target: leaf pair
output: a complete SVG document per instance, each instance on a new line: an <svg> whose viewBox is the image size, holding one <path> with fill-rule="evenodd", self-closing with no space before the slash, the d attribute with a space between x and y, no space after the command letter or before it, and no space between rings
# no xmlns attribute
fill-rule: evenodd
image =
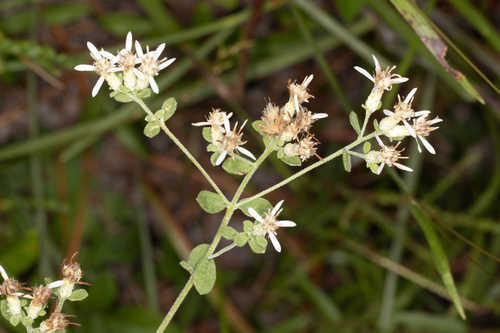
<svg viewBox="0 0 500 333"><path fill-rule="evenodd" d="M207 252L209 248L209 244L200 244L193 249L189 255L187 261L181 261L180 265L189 272L190 272L193 278L193 282L196 289L200 295L208 294L211 291L215 284L216 278L216 266L214 260L207 258Z"/></svg>
<svg viewBox="0 0 500 333"><path fill-rule="evenodd" d="M177 105L175 98L171 97L166 100L163 104L160 110L156 111L153 115L147 115L145 119L147 123L144 129L144 133L147 137L152 138L159 134L161 130L161 124L163 123L172 117L176 111Z"/></svg>

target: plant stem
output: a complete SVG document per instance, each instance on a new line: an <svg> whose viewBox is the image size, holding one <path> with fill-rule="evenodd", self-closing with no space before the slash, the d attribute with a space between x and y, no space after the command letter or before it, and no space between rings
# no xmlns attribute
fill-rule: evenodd
<svg viewBox="0 0 500 333"><path fill-rule="evenodd" d="M210 257L213 253L219 242L222 236L222 230L229 222L232 215L237 208L237 203L247 185L254 174L259 167L274 150L275 144L274 142L269 144L259 158L254 163L252 168L245 176L240 184L229 205L219 227L215 236L210 245L206 255ZM192 274L182 290L164 318L157 330L156 333L163 333L168 326L178 309L193 286L193 279Z"/></svg>
<svg viewBox="0 0 500 333"><path fill-rule="evenodd" d="M342 155L343 150L349 150L381 133L380 131L375 131L366 136L359 138L355 141L348 145L340 149L326 157L312 164L291 176L276 184L248 198L242 200L238 203L237 207L238 207L255 199L263 196L285 185L307 173L324 164L332 160L337 157Z"/></svg>
<svg viewBox="0 0 500 333"><path fill-rule="evenodd" d="M196 167L202 174L213 188L221 197L227 205L229 202L228 200L220 189L210 176L196 159L182 143L178 139L168 128L163 121L159 121L160 127L179 148L186 156ZM139 98L132 94L127 94L130 98L140 106L150 116L154 117L153 113L145 103Z"/></svg>
<svg viewBox="0 0 500 333"><path fill-rule="evenodd" d="M365 111L365 116L361 130L359 134L358 139L362 137L363 137L365 131L368 123L368 121L371 115L371 113L367 111Z"/></svg>
<svg viewBox="0 0 500 333"><path fill-rule="evenodd" d="M365 158L365 154L361 154L357 152L351 151L347 151L349 154L360 158L363 159Z"/></svg>
<svg viewBox="0 0 500 333"><path fill-rule="evenodd" d="M55 312L61 312L66 299L64 298L59 298L56 309L55 308Z"/></svg>
<svg viewBox="0 0 500 333"><path fill-rule="evenodd" d="M236 247L236 243L234 242L223 248L217 252L209 256L208 255L208 259L212 259L216 258L225 253L229 251L235 247Z"/></svg>

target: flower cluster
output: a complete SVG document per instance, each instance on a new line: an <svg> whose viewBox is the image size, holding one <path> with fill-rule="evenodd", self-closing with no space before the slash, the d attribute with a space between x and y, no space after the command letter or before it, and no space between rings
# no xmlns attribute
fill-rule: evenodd
<svg viewBox="0 0 500 333"><path fill-rule="evenodd" d="M133 42L132 33L130 32L126 36L125 48L121 49L116 55L102 49L98 50L91 42L87 42L87 46L94 62L91 65L83 64L75 66L75 70L82 71L92 71L97 73L99 77L92 90L92 97L96 96L104 82L107 82L112 91L116 92L121 91L138 92L150 87L155 93L159 93L159 89L155 79L159 72L167 67L175 61L175 58L159 58L165 48L165 43L160 44L155 50L150 51L147 45L145 52L139 42L135 40L135 54L133 50Z"/></svg>
<svg viewBox="0 0 500 333"><path fill-rule="evenodd" d="M4 268L0 265L0 272L3 282L0 286L0 296L5 296L5 299L0 300L1 313L14 327L21 323L26 327L27 332L35 331L42 333L56 332L64 329L70 323L67 319L68 315L61 313L60 310L54 310L47 319L41 321L37 330L33 326L36 319L43 318L47 315L47 308L52 295L57 298L56 304L62 303L66 300L75 301L83 300L87 295L86 291L82 289L74 290L75 284L81 283L82 271L79 264L73 261L74 257L69 262L64 262L61 273L63 279L43 285L36 286L32 288L23 287L21 283L9 276Z"/></svg>
<svg viewBox="0 0 500 333"><path fill-rule="evenodd" d="M301 161L305 161L316 154L318 142L310 130L314 122L328 116L326 113L313 113L304 106L313 96L308 92L308 87L314 76L310 75L303 80L301 84L294 82L289 83L289 99L284 106L280 107L271 103L266 104L261 120L257 123L257 127L264 136L278 139L283 147L282 150L285 156L290 157L298 157Z"/></svg>
<svg viewBox="0 0 500 333"><path fill-rule="evenodd" d="M426 138L430 133L439 127L433 126L443 120L438 117L427 119L432 111L426 110L414 111L412 105L417 88L413 88L404 98L398 95L398 102L394 105L393 110L383 110L385 117L378 123L378 129L381 133L392 141L394 140L399 141L409 136L415 139L417 143L418 151L421 151L420 142L430 154L435 154L435 149ZM372 81L374 86L364 105L368 117L372 113L380 108L382 98L384 91L390 90L393 84L402 83L408 81L408 79L392 72L395 67L389 67L383 70L375 56L373 56L375 64L375 76L370 75L365 69L356 66L355 69ZM368 166L374 173L380 174L386 164L390 167L394 166L402 170L409 171L413 170L397 161L408 158L401 155L404 149L398 150L400 142L393 146L388 146L383 143L381 138L377 136L377 142L381 149L373 151L365 151L364 158Z"/></svg>
<svg viewBox="0 0 500 333"><path fill-rule="evenodd" d="M207 118L206 121L194 123L191 125L205 127L208 131L205 137L210 143L208 147L209 151L214 152L215 161L214 164L218 166L222 164L222 163L228 155L234 159L236 155L236 152L238 152L254 160L255 160L255 156L248 150L242 146L247 142L242 139L243 134L242 131L245 126L247 121L244 121L242 125L238 128L238 122L236 122L232 129L229 120L233 114L231 113L227 114L219 109L214 109Z"/></svg>

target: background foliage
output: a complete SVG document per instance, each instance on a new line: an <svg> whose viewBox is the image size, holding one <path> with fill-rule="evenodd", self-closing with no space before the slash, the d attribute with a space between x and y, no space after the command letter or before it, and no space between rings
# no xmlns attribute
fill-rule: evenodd
<svg viewBox="0 0 500 333"><path fill-rule="evenodd" d="M285 251L279 256L270 251L264 256L253 255L247 248L236 249L218 259L216 290L204 297L190 294L177 316L171 332L329 332L334 328L341 332L500 332L500 293L499 272L500 238L498 194L500 187L500 103L497 87L500 75L500 2L486 0L400 1L361 0L339 1L327 0L253 1L219 0L55 1L5 0L0 3L0 216L0 262L10 274L34 283L44 276L57 276L61 259L78 250L91 296L71 309L82 326L71 330L85 332L152 332L188 275L178 264L195 244L210 241L218 225L219 215L205 215L194 200L207 183L162 134L150 140L142 136L143 116L137 106L113 103L103 90L95 99L89 98L94 78L71 70L75 64L87 62L86 40L104 48L120 47L127 31L151 46L167 41L167 55L179 59L159 77L161 95L149 100L156 107L169 95L178 99L179 110L168 124L209 170L225 192L234 193L238 179L210 166L200 131L189 124L203 119L212 106L235 112L239 118L257 119L268 98L280 104L286 99L288 78L299 80L313 72L311 111L329 113L319 130L322 156L355 139L346 114L359 109L371 84L351 68L355 65L370 66L372 52L387 64L398 64L398 73L410 77L419 90L415 106L436 111L445 122L432 140L439 153L435 156L417 154L415 146L408 150L415 173L399 176L393 172L377 178L362 165L353 164L348 175L338 160L267 196L273 203L284 198L288 205L284 215L298 222L298 227L282 233ZM437 231L468 318L460 320L432 260L436 259L410 210L417 201L426 214L424 220ZM271 185L293 172L277 160L266 165L255 178L252 192ZM390 91L383 104L390 106L399 90L405 95L413 86L403 85ZM256 152L263 147L256 137L249 145ZM237 227L244 215L234 217L232 225ZM9 330L7 323L1 322L0 332Z"/></svg>

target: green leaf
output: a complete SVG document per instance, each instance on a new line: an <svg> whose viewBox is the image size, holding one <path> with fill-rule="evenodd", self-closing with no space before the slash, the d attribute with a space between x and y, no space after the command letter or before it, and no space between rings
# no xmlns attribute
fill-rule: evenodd
<svg viewBox="0 0 500 333"><path fill-rule="evenodd" d="M260 127L263 123L263 121L261 120L257 120L252 122L252 126L255 130L258 133L263 136L263 132L262 134Z"/></svg>
<svg viewBox="0 0 500 333"><path fill-rule="evenodd" d="M460 316L465 320L466 316L462 305L452 276L447 258L440 241L433 227L430 219L426 213L416 204L411 204L411 210L412 214L419 224L422 229L430 247L433 259L437 269L440 274L444 284L447 289L454 304Z"/></svg>
<svg viewBox="0 0 500 333"><path fill-rule="evenodd" d="M9 320L11 316L9 311L8 309L8 305L6 300L4 299L0 301L0 312L5 319Z"/></svg>
<svg viewBox="0 0 500 333"><path fill-rule="evenodd" d="M150 97L152 94L152 90L149 88L145 88L136 93L137 97L144 99Z"/></svg>
<svg viewBox="0 0 500 333"><path fill-rule="evenodd" d="M171 97L170 97L162 104L163 116L163 121L166 121L173 116L177 108L177 102L175 98Z"/></svg>
<svg viewBox="0 0 500 333"><path fill-rule="evenodd" d="M207 152L215 152L217 151L217 147L213 144L208 144L207 147Z"/></svg>
<svg viewBox="0 0 500 333"><path fill-rule="evenodd" d="M147 124L146 125L144 129L144 135L150 138L153 138L160 133L161 127L160 128L160 123L156 121L152 121Z"/></svg>
<svg viewBox="0 0 500 333"><path fill-rule="evenodd" d="M264 236L257 236L249 239L248 243L249 243L251 249L254 253L261 254L265 253L267 246L267 241Z"/></svg>
<svg viewBox="0 0 500 333"><path fill-rule="evenodd" d="M229 226L223 226L221 229L221 233L222 237L229 240L233 240L236 236L238 233L235 229Z"/></svg>
<svg viewBox="0 0 500 333"><path fill-rule="evenodd" d="M209 244L200 244L194 248L193 248L188 257L188 261L181 261L180 264L181 266L191 273L193 273L195 269L199 262L206 258L206 254L209 248Z"/></svg>
<svg viewBox="0 0 500 333"><path fill-rule="evenodd" d="M462 87L462 88L478 101L483 104L485 104L484 100L463 74L449 65L446 59L447 46L435 30L431 21L426 16L417 6L414 2L406 0L391 0L391 2L401 14L412 28L426 47L439 63Z"/></svg>
<svg viewBox="0 0 500 333"><path fill-rule="evenodd" d="M202 135L203 137L207 142L212 143L212 134L211 127L203 127L202 131Z"/></svg>
<svg viewBox="0 0 500 333"><path fill-rule="evenodd" d="M379 124L377 120L378 119L374 119L373 121L373 125L375 130L377 131L381 130L379 128Z"/></svg>
<svg viewBox="0 0 500 333"><path fill-rule="evenodd" d="M198 195L196 199L202 209L208 213L213 214L220 212L226 208L226 204L223 199L219 194L206 190L202 190Z"/></svg>
<svg viewBox="0 0 500 333"><path fill-rule="evenodd" d="M81 301L87 298L88 296L88 292L84 289L77 289L73 291L71 295L68 299L71 301Z"/></svg>
<svg viewBox="0 0 500 333"><path fill-rule="evenodd" d="M243 223L244 228L244 232L250 235L253 231L254 224L249 220L245 220Z"/></svg>
<svg viewBox="0 0 500 333"><path fill-rule="evenodd" d="M11 316L9 320L10 324L15 327L20 323L20 319L21 319L20 315L14 315L16 316Z"/></svg>
<svg viewBox="0 0 500 333"><path fill-rule="evenodd" d="M358 117L356 113L353 111L352 110L349 114L349 120L351 125L358 135L360 134L361 130L359 123Z"/></svg>
<svg viewBox="0 0 500 333"><path fill-rule="evenodd" d="M366 141L363 145L363 153L365 154L369 153L371 149L371 145L370 142Z"/></svg>
<svg viewBox="0 0 500 333"><path fill-rule="evenodd" d="M191 274L193 273L193 267L192 267L187 263L189 262L183 261L179 262L180 266L186 270Z"/></svg>
<svg viewBox="0 0 500 333"><path fill-rule="evenodd" d="M113 91L110 93L110 97L114 99L118 102L123 103L128 103L134 100L127 95L127 94L117 91Z"/></svg>
<svg viewBox="0 0 500 333"><path fill-rule="evenodd" d="M343 150L342 154L342 158L343 164L345 171L350 172L351 170L351 158L349 153L345 150Z"/></svg>
<svg viewBox="0 0 500 333"><path fill-rule="evenodd" d="M253 165L253 163L249 160L240 156L235 155L234 159L230 157L226 159L222 166L225 171L231 174L238 175L243 175L247 173L252 169Z"/></svg>
<svg viewBox="0 0 500 333"><path fill-rule="evenodd" d="M250 217L252 216L248 213L248 208L252 207L251 208L255 209L255 211L261 215L263 215L268 212L268 210L272 209L273 207L269 201L263 198L256 198L251 201L240 206L239 209L246 215Z"/></svg>
<svg viewBox="0 0 500 333"><path fill-rule="evenodd" d="M212 289L215 284L216 278L216 267L215 263L213 259L208 259L204 258L197 266L193 274L193 279L194 285L199 294L202 295L208 294Z"/></svg>
<svg viewBox="0 0 500 333"><path fill-rule="evenodd" d="M243 247L247 242L249 240L249 236L244 232L240 233L238 233L234 239L235 244L239 247Z"/></svg>

